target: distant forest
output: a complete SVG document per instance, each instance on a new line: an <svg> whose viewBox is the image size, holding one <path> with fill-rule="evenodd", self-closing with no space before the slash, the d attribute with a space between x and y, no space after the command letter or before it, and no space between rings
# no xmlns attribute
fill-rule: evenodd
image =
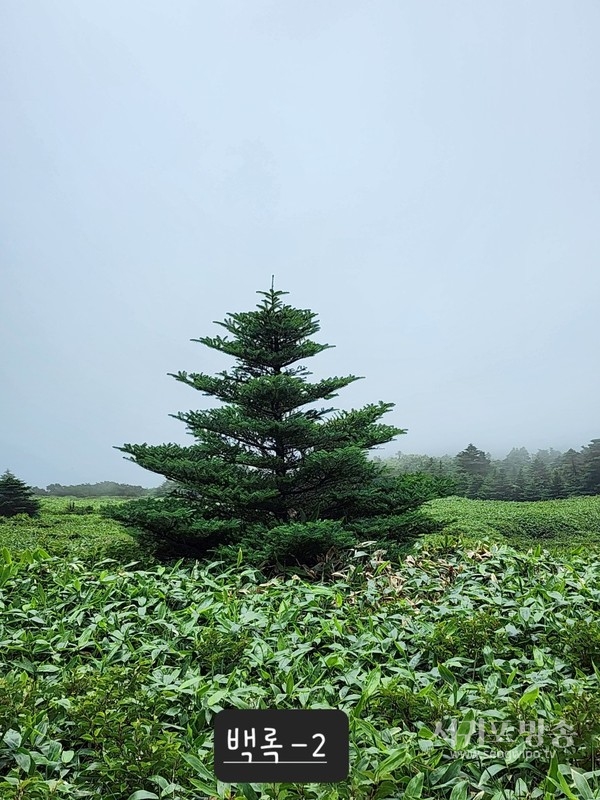
<svg viewBox="0 0 600 800"><path fill-rule="evenodd" d="M440 457L398 453L396 457L385 459L375 458L399 473L410 473L421 472L453 479L456 495L474 499L529 501L555 499L587 495L600 495L600 439L593 439L590 444L577 451L571 448L565 453L552 449L540 450L534 455L530 454L525 447L513 448L503 460L492 460L491 455L471 444L455 456L447 455Z"/></svg>
<svg viewBox="0 0 600 800"><path fill-rule="evenodd" d="M94 497L134 497L153 496L157 489L150 489L140 486L136 486L107 481L98 483L93 484L63 485L56 483L50 484L44 489L37 487L33 487L33 493L38 496L69 497L89 498Z"/></svg>
<svg viewBox="0 0 600 800"><path fill-rule="evenodd" d="M395 457L384 459L377 457L373 459L400 474L421 472L453 480L455 494L473 499L524 501L555 499L586 495L600 495L600 439L593 439L590 444L577 451L571 448L564 453L553 449L539 450L533 456L524 447L512 449L503 460L493 460L490 455L472 444L455 456L432 457L427 455L398 453ZM107 481L101 483L72 485L50 484L44 489L34 487L34 494L40 496L93 498L91 497L162 497L176 485L169 481L154 489Z"/></svg>

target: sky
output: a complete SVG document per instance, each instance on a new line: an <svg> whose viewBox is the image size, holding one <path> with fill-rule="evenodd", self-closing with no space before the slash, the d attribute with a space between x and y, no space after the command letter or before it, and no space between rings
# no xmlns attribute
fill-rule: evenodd
<svg viewBox="0 0 600 800"><path fill-rule="evenodd" d="M215 323L233 312L254 310L275 274L275 288L289 292L286 303L316 312L322 328L313 338L336 346L305 363L316 379L338 374L365 376L341 391L332 405L347 410L382 400L396 405L381 421L409 431L373 453L385 458L401 453L455 454L471 443L500 459L513 447L578 449L599 435L600 163L600 5L594 0L467 1L233 0L219 2L132 0L62 0L58 3L3 2L0 13L0 472L7 468L31 486L116 481L154 487L164 479L128 461L114 447L129 443L194 443L183 424L168 415L217 404L167 375L180 370L213 374L233 366L233 360L190 339L225 333Z"/></svg>

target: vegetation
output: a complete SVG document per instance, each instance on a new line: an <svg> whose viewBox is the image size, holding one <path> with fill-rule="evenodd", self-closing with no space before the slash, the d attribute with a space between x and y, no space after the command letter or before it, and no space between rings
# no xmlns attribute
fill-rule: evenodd
<svg viewBox="0 0 600 800"><path fill-rule="evenodd" d="M366 544L331 583L266 577L242 562L225 571L222 564L141 568L109 561L91 568L80 561L54 558L39 550L13 558L7 550L0 559L0 602L3 607L0 658L0 794L3 798L100 797L110 800L238 798L439 799L593 798L599 796L600 691L599 562L588 553L559 560L539 548L526 554L502 545L445 548L423 541L397 565ZM340 784L225 784L215 779L212 767L212 720L221 708L342 708L351 720L351 774Z"/></svg>
<svg viewBox="0 0 600 800"><path fill-rule="evenodd" d="M226 404L219 408L175 414L197 441L193 446L130 444L117 448L131 456L131 461L176 483L175 489L163 498L146 498L106 512L129 527L139 540L159 548L161 555L232 558L241 545L255 562L284 563L299 559L317 561L332 547L343 548L370 537L391 547L426 529L427 519L418 511L425 501L452 493L451 482L428 475L398 476L368 458L368 450L406 431L377 422L394 404L381 402L326 418L335 408L315 408L313 404L334 399L338 390L359 379L355 376L335 377L311 383L306 379L311 373L303 366L292 366L331 347L308 338L320 329L313 312L283 304L282 293L271 288L256 311L229 315L221 324L233 337L206 337L194 340L235 358L233 370L215 376L182 372L172 375L179 381Z"/></svg>
<svg viewBox="0 0 600 800"><path fill-rule="evenodd" d="M104 798L111 800L200 800L243 797L247 800L443 800L592 800L600 797L600 438L578 452L512 450L501 463L471 444L454 457L401 456L384 463L369 459L369 450L406 431L377 422L393 405L382 402L325 419L334 409L313 407L358 378L351 376L308 383L306 368L292 365L329 347L308 339L319 327L312 312L285 306L272 287L258 311L232 315L222 324L233 337L197 340L237 359L235 368L216 377L178 372L174 378L226 404L221 408L177 415L197 441L192 447L131 445L120 447L135 463L167 478L155 491L109 482L71 486L52 484L38 494L7 472L0 481L0 791L1 800ZM351 775L339 784L226 784L214 778L213 715L226 708L342 708L350 720Z"/></svg>
<svg viewBox="0 0 600 800"><path fill-rule="evenodd" d="M529 501L553 499L600 494L600 439L594 439L578 452L572 448L563 454L553 449L539 450L533 457L524 447L512 449L504 460L493 460L490 455L470 444L466 449L455 456L448 455L438 458L422 455L400 453L394 458L382 461L387 467L400 474L419 472L452 480L454 494L474 499Z"/></svg>
<svg viewBox="0 0 600 800"><path fill-rule="evenodd" d="M22 481L14 476L8 469L0 478L0 517L13 517L17 515L26 515L32 517L38 516L39 511L39 502L33 495L33 490Z"/></svg>
<svg viewBox="0 0 600 800"><path fill-rule="evenodd" d="M541 544L548 550L558 555L578 552L583 547L589 552L600 553L600 496L548 501L522 502L483 501L454 497L435 500L427 504L427 512L443 526L443 534L435 539L439 541L469 541L471 546L480 541L509 544L523 551Z"/></svg>
<svg viewBox="0 0 600 800"><path fill-rule="evenodd" d="M154 494L156 490L144 488L144 487L118 483L110 481L106 481L94 484L63 485L56 483L50 484L44 489L35 487L34 492L40 496L69 497L89 498L96 497L140 497Z"/></svg>
<svg viewBox="0 0 600 800"><path fill-rule="evenodd" d="M0 519L0 550L4 547L17 556L25 551L40 547L48 551L51 555L68 559L80 559L90 566L105 558L118 558L122 563L143 558L146 565L154 562L148 549L142 550L137 542L117 523L100 515L100 509L104 504L117 505L124 503L122 499L106 499L92 503L77 499L40 497L41 514L35 519L23 514L6 519Z"/></svg>

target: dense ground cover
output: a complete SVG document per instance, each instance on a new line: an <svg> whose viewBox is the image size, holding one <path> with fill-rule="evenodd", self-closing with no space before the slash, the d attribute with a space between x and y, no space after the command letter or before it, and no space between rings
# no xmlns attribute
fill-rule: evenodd
<svg viewBox="0 0 600 800"><path fill-rule="evenodd" d="M4 547L16 554L28 549L43 548L53 555L80 558L91 564L108 557L114 557L126 563L136 558L147 558L147 554L142 552L133 538L119 524L100 515L100 509L103 504L124 502L121 498L84 499L42 497L40 501L42 512L40 518L32 518L26 515L0 519L0 549Z"/></svg>
<svg viewBox="0 0 600 800"><path fill-rule="evenodd" d="M431 501L423 506L431 516L444 524L443 538L452 543L458 537L473 544L480 541L508 544L525 550L540 543L551 552L560 553L576 552L579 547L600 551L600 495L549 501L520 502L471 500L459 497L449 497ZM76 556L91 564L106 557L116 558L124 563L136 559L152 562L146 551L139 548L135 539L118 523L99 514L102 505L127 502L120 498L81 499L77 498L41 498L42 514L40 520L24 516L7 519L0 518L0 544L15 553L41 546L53 555ZM427 536L424 541L438 541L440 536Z"/></svg>
<svg viewBox="0 0 600 800"><path fill-rule="evenodd" d="M452 497L431 501L425 506L435 519L444 523L444 533L448 536L455 534L473 541L484 539L500 543L510 544L520 549L526 549L540 543L551 552L559 554L573 552L580 548L600 550L600 495L557 500L530 502L519 502L474 500L458 497Z"/></svg>
<svg viewBox="0 0 600 800"><path fill-rule="evenodd" d="M430 503L432 513L447 522L447 533L426 538L397 563L389 563L373 544L358 550L328 583L298 578L270 578L244 565L127 563L125 555L140 552L119 526L98 516L98 502L45 499L42 520L13 519L0 527L0 592L0 797L8 800L58 797L79 798L200 800L207 797L371 799L400 798L583 798L600 797L600 765L595 758L600 736L600 563L592 547L561 553L536 548L527 552L488 540L508 535L524 546L535 527L514 529L518 520L563 519L597 542L599 498L527 504L494 503L451 498ZM212 720L222 708L340 708L350 716L351 772L348 781L338 784L228 785L215 780L212 765ZM42 541L56 556L29 549ZM78 504L95 506L93 513L77 515ZM118 560L97 563L112 548ZM489 544L473 544L483 533Z"/></svg>

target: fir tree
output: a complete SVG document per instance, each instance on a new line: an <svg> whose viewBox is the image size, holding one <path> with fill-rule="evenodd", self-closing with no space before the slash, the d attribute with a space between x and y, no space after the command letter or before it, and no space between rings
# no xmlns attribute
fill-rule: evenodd
<svg viewBox="0 0 600 800"><path fill-rule="evenodd" d="M479 491L478 499L502 500L506 500L510 499L510 494L511 488L507 477L505 467L493 464L491 469L484 481Z"/></svg>
<svg viewBox="0 0 600 800"><path fill-rule="evenodd" d="M455 464L457 471L457 484L468 498L474 499L479 497L485 480L489 473L491 468L491 459L484 451L477 449L471 442L466 449L455 456Z"/></svg>
<svg viewBox="0 0 600 800"><path fill-rule="evenodd" d="M578 496L585 493L583 488L584 470L584 455L571 448L562 455L560 468L565 490L566 496Z"/></svg>
<svg viewBox="0 0 600 800"><path fill-rule="evenodd" d="M600 439L591 439L591 443L582 449L583 474L581 483L584 493L590 495L596 495L600 494Z"/></svg>
<svg viewBox="0 0 600 800"><path fill-rule="evenodd" d="M542 457L536 455L532 461L527 472L525 491L525 499L532 501L543 500L549 499L551 494L550 487L550 472Z"/></svg>
<svg viewBox="0 0 600 800"><path fill-rule="evenodd" d="M551 473L549 489L549 495L551 499L561 499L566 496L566 492L563 479L560 471L558 468L554 468Z"/></svg>
<svg viewBox="0 0 600 800"><path fill-rule="evenodd" d="M508 479L514 481L516 480L519 470L519 469L528 467L531 461L531 456L525 447L517 448L513 447L504 460L503 463L506 469Z"/></svg>
<svg viewBox="0 0 600 800"><path fill-rule="evenodd" d="M269 539L271 545L287 537L302 554L333 544L351 544L357 537L399 540L417 530L421 521L417 510L425 501L450 491L443 481L424 475L393 476L387 468L368 459L368 451L407 431L377 421L395 405L381 402L326 418L335 408L309 406L337 397L337 391L359 379L353 375L308 382L309 370L296 364L331 347L308 339L320 329L315 313L282 303L283 292L270 289L256 311L231 314L220 324L232 337L206 337L192 340L237 359L234 367L215 376L180 371L171 377L226 404L220 408L171 415L184 423L197 442L189 447L173 444L156 446L127 444L117 448L132 457L128 459L174 483L177 487L167 498L136 501L106 512L141 532L155 543L168 544L174 552L200 557L208 553L222 553L242 543L255 548Z"/></svg>
<svg viewBox="0 0 600 800"><path fill-rule="evenodd" d="M15 516L19 514L24 514L34 517L39 515L40 509L40 502L33 495L33 489L17 478L7 469L0 479L0 516L7 517Z"/></svg>
<svg viewBox="0 0 600 800"><path fill-rule="evenodd" d="M458 469L462 470L471 476L485 478L489 472L491 467L491 460L488 454L477 448L471 442L466 449L458 454L455 458Z"/></svg>

